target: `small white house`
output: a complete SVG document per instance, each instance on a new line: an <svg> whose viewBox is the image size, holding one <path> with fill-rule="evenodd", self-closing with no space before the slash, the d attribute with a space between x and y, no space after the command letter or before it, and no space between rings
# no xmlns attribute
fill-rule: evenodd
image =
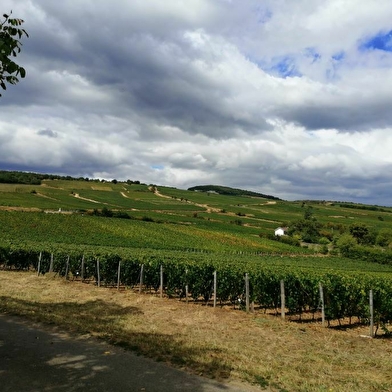
<svg viewBox="0 0 392 392"><path fill-rule="evenodd" d="M287 228L277 227L279 228L275 229L275 236L280 236L285 235Z"/></svg>

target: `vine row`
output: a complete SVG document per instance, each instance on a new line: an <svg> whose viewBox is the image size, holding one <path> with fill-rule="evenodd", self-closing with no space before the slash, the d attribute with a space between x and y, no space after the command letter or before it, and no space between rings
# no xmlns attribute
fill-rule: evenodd
<svg viewBox="0 0 392 392"><path fill-rule="evenodd" d="M274 262L274 258L254 258L228 257L206 254L189 254L182 252L162 252L139 250L101 248L97 251L90 247L67 247L55 246L45 249L30 245L20 246L10 244L0 246L0 263L3 267L22 270L39 268L43 275L51 270L62 276L66 275L99 281L106 285L116 285L118 281L118 271L120 266L120 280L122 285L129 286L139 285L141 268L143 264L143 285L146 289L158 291L160 286L161 265L164 272L164 288L167 295L184 298L187 291L193 300L210 301L213 290L213 272L217 272L218 279L217 290L217 299L220 304L237 304L244 300L245 290L244 276L247 272L249 279L249 295L252 302L261 309L278 309L281 305L280 281L284 281L286 296L285 305L289 313L301 316L306 313L315 316L320 310L319 284L323 284L326 321L348 319L350 323L353 319L360 322L369 322L369 290L373 290L374 304L374 319L377 326L381 326L388 333L387 327L392 321L392 273L380 272L342 271L329 268L307 268L296 265L280 265Z"/></svg>

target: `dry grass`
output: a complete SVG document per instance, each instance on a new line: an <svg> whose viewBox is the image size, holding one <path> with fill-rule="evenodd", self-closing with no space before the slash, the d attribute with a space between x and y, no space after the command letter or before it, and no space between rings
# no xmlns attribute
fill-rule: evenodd
<svg viewBox="0 0 392 392"><path fill-rule="evenodd" d="M177 300L161 299L149 294L138 295L129 290L119 291L47 277L39 277L30 273L0 271L0 311L24 316L37 321L54 324L71 331L90 334L191 372L219 379L227 378L244 380L274 391L392 391L392 341L387 339L367 339L360 337L367 329L332 330L323 328L317 323L300 324L281 320L273 316L256 313L251 314L227 308L222 309L184 303Z"/></svg>

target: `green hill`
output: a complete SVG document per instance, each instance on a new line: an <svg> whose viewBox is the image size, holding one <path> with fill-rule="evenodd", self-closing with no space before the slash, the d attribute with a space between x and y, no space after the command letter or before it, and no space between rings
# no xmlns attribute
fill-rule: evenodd
<svg viewBox="0 0 392 392"><path fill-rule="evenodd" d="M56 244L70 244L175 250L194 249L205 252L291 254L314 254L339 255L341 243L347 235L351 239L350 250L344 255L389 264L390 253L389 246L392 242L392 208L370 206L348 203L317 201L285 201L273 196L229 187L209 185L192 187L187 190L143 184L138 181L111 181L44 174L1 171L0 176L0 222L2 229L1 242L38 241ZM290 236L276 237L273 232L279 226L288 227Z"/></svg>

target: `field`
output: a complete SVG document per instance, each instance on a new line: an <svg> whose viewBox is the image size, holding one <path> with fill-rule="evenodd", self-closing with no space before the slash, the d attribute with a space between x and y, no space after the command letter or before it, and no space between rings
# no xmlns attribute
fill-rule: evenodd
<svg viewBox="0 0 392 392"><path fill-rule="evenodd" d="M17 185L0 184L0 220L10 222L12 226L5 225L2 237L23 240L31 240L33 236L35 241L46 237L50 242L61 243L87 244L140 247L138 243L144 248L164 248L179 249L190 248L232 250L251 250L280 251L285 249L284 245L260 240L258 236L262 231L272 231L280 222L279 217L268 218L269 211L259 211L260 218L254 214L238 217L237 212L246 213L245 203L253 202L251 198L241 197L231 198L214 195L208 196L194 192L175 191L171 188L159 188L159 193L152 193L147 186L122 184L93 184L80 181L46 181L43 186ZM134 219L130 221L120 220L106 220L80 214L86 211L105 207L116 211L125 211ZM61 209L62 214L47 213L44 219L41 213L29 213L29 225L20 224L25 220L25 214L18 214L22 208L50 212L57 212ZM258 200L253 204L269 206L268 201ZM17 211L11 216L4 211L9 212L13 207ZM66 212L80 212L70 216ZM236 224L241 218L243 225ZM291 253L296 250L286 247ZM149 220L156 224L151 225Z"/></svg>
<svg viewBox="0 0 392 392"><path fill-rule="evenodd" d="M389 390L390 381L380 370L391 364L386 358L390 350L389 331L392 314L392 265L349 259L339 256L331 243L325 255L320 245L296 246L270 239L273 229L302 218L305 206L311 206L314 217L330 231L346 228L354 221L377 231L391 227L392 208L362 206L333 202L291 202L244 196L225 196L213 193L195 192L151 185L75 180L46 180L40 185L0 184L0 265L9 270L39 270L45 277L4 272L3 311L19 313L53 322L52 316L62 325L80 331L89 330L116 342L120 341L146 355L197 371L212 377L235 377L278 390L318 391L337 390ZM49 293L65 288L77 291L77 285L95 297L87 304L102 303L99 309L105 315L104 307L116 297L115 301L124 299L123 293L139 288L141 267L144 272L143 290L153 294L132 297L144 310L145 302L153 307L152 313L162 314L156 307L173 307L183 320L173 324L174 331L165 334L157 333L156 338L165 341L178 333L181 343L158 351L148 344L156 337L133 344L134 331L129 335L122 330L123 320L122 303L114 306L121 314L108 317L116 326L105 335L109 320L102 316L105 328L88 325L68 324L64 315L33 316L31 303L44 303L43 308L50 306ZM90 285L48 278L51 267L58 277L67 275L71 280L83 273L91 281L110 287L119 283L124 291L109 296L103 288L99 293ZM263 346L262 339L266 339L264 327L275 335L277 341L268 341L283 357L270 364L264 363L252 347ZM198 312L207 318L226 320L225 324L203 341L201 337L204 330ZM369 333L369 289L374 290L374 320L377 333L382 339L365 339L358 336ZM249 278L249 298L256 310L252 315L238 310L245 301L245 273ZM319 284L324 286L326 319L331 328L321 328ZM285 283L287 319L295 323L279 321L281 301L280 281ZM212 271L217 271L218 281L217 293L218 307L212 310ZM353 363L339 369L342 362L350 362L341 349L347 336L350 342ZM191 349L211 357L196 360L184 354L184 347L195 344ZM27 282L34 287L32 294L26 288L22 297L11 288ZM369 379L361 375L361 367L370 370L370 362L380 371ZM203 307L183 307L185 287L189 292L189 303L210 304ZM157 298L160 285L160 268L164 269L164 300ZM239 342L250 335L253 343L242 344L244 352L233 341L235 333ZM320 344L327 353L303 351ZM286 369L289 359L297 364L292 372ZM217 335L229 335L229 341L221 341ZM330 362L335 351L338 359L333 366ZM342 341L341 348L334 345L335 338ZM41 289L47 294L41 297L36 293ZM194 337L188 330L192 328L198 331ZM261 350L267 359L274 355ZM316 363L315 369L310 369L311 360ZM317 372L321 375L316 381L312 378ZM154 332L142 328L141 334ZM358 349L366 350L362 359ZM184 330L191 341L186 342ZM295 355L294 345L300 345ZM68 302L52 297L53 301ZM229 354L229 363L223 358ZM279 350L277 340L283 344ZM232 353L228 346L236 347Z"/></svg>
<svg viewBox="0 0 392 392"><path fill-rule="evenodd" d="M0 184L0 210L22 210L54 212L61 210L63 216L68 212L83 212L106 208L116 211L126 211L131 217L139 219L148 218L156 223L171 224L181 226L190 226L189 231L198 246L197 235L193 229L198 229L206 233L204 237L211 235L213 241L214 233L226 233L244 238L253 243L252 248L273 247L279 252L286 250L284 244L273 242L260 244L257 235L272 233L277 226L299 218L303 215L303 203L299 202L272 201L267 199L244 197L233 197L180 190L161 186L158 192L152 192L149 186L123 183L96 183L89 181L48 180L41 185ZM386 207L379 211L364 210L342 207L338 204L324 203L307 203L313 207L314 214L321 223L331 222L347 226L353 222L362 222L375 229L388 228L392 221L392 209ZM47 217L41 221L46 231L50 225L62 225L61 217ZM96 224L92 222L100 238L111 224ZM135 222L120 223L117 219L115 226L121 226L122 231L131 231ZM83 227L90 224L80 219L73 224ZM80 241L83 242L90 234L90 229L88 233L82 233ZM61 238L50 238L51 241L62 242ZM155 235L157 231L150 226L149 231ZM67 237L69 226L64 232L64 237ZM37 223L39 218L31 216ZM19 237L22 233L14 233ZM3 214L2 219L8 219Z"/></svg>

